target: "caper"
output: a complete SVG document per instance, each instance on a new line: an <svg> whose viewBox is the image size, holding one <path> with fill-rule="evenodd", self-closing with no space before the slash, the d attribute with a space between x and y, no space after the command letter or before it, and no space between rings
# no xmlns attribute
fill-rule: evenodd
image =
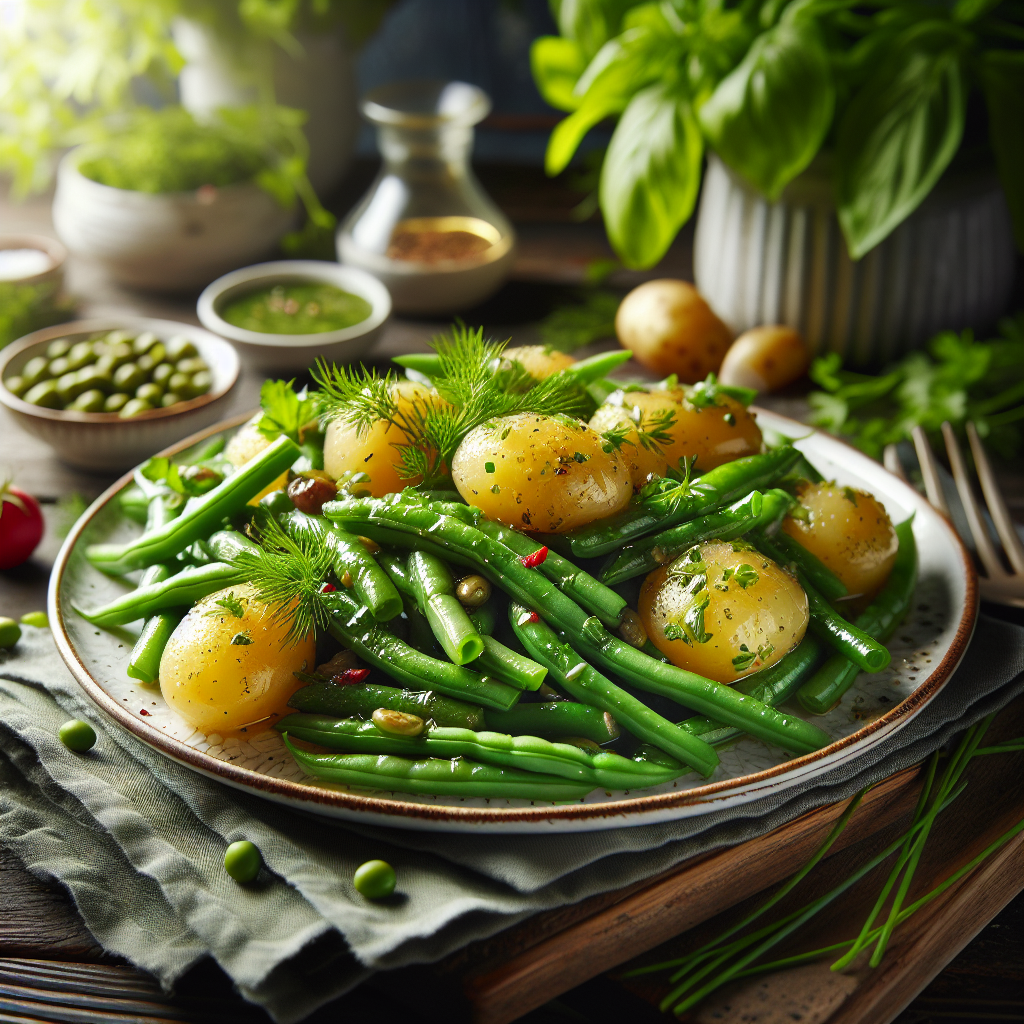
<svg viewBox="0 0 1024 1024"><path fill-rule="evenodd" d="M47 377L49 362L46 357L38 356L28 361L22 369L21 375L30 388Z"/></svg>
<svg viewBox="0 0 1024 1024"><path fill-rule="evenodd" d="M198 354L196 347L190 339L184 336L178 335L169 339L166 344L168 359L175 362L184 358L195 356Z"/></svg>
<svg viewBox="0 0 1024 1024"><path fill-rule="evenodd" d="M207 365L204 360L197 356L181 359L176 362L176 371L189 375L208 369Z"/></svg>
<svg viewBox="0 0 1024 1024"><path fill-rule="evenodd" d="M621 638L632 647L640 649L647 643L648 636L640 616L630 608L623 609L618 632Z"/></svg>
<svg viewBox="0 0 1024 1024"><path fill-rule="evenodd" d="M55 380L49 379L35 385L23 396L24 401L42 408L57 408L63 404L60 398Z"/></svg>
<svg viewBox="0 0 1024 1024"><path fill-rule="evenodd" d="M103 411L109 413L115 413L120 411L130 400L130 396L122 392L115 392L107 397L104 403Z"/></svg>
<svg viewBox="0 0 1024 1024"><path fill-rule="evenodd" d="M133 351L135 355L142 355L148 352L159 340L156 334L150 331L146 331L136 337L132 345Z"/></svg>
<svg viewBox="0 0 1024 1024"><path fill-rule="evenodd" d="M142 354L135 361L135 365L148 376L157 365L149 354Z"/></svg>
<svg viewBox="0 0 1024 1024"><path fill-rule="evenodd" d="M71 368L69 359L65 355L52 360L48 367L48 373L51 378L57 378L69 372Z"/></svg>
<svg viewBox="0 0 1024 1024"><path fill-rule="evenodd" d="M105 396L103 392L97 389L91 389L80 394L69 405L65 406L65 410L94 413L103 411L105 400Z"/></svg>
<svg viewBox="0 0 1024 1024"><path fill-rule="evenodd" d="M76 371L94 360L94 352L92 344L87 341L77 343L71 348L66 357L69 362L69 368Z"/></svg>
<svg viewBox="0 0 1024 1024"><path fill-rule="evenodd" d="M212 376L208 370L203 370L194 374L191 379L191 391L194 397L207 393L211 389L213 381Z"/></svg>
<svg viewBox="0 0 1024 1024"><path fill-rule="evenodd" d="M153 409L153 405L149 402L145 400L137 398L132 398L125 404L118 414L122 418L132 418Z"/></svg>
<svg viewBox="0 0 1024 1024"><path fill-rule="evenodd" d="M478 608L488 601L491 595L491 583L483 577L478 575L470 575L461 580L456 587L455 594L460 603L469 608Z"/></svg>
<svg viewBox="0 0 1024 1024"><path fill-rule="evenodd" d="M89 390L98 389L102 391L109 391L112 386L112 371L107 367L101 367L98 360L97 362L86 366L77 371L79 383L83 390Z"/></svg>
<svg viewBox="0 0 1024 1024"><path fill-rule="evenodd" d="M4 384L11 393L17 396L22 395L28 388L28 383L23 376L16 375L7 379Z"/></svg>
<svg viewBox="0 0 1024 1024"><path fill-rule="evenodd" d="M385 708L378 708L372 714L371 718L374 725L382 732L390 735L409 736L416 736L421 734L425 726L424 720L419 716Z"/></svg>
<svg viewBox="0 0 1024 1024"><path fill-rule="evenodd" d="M185 397L190 397L191 393L191 378L187 375L176 372L168 378L166 385L167 391L172 391Z"/></svg>
<svg viewBox="0 0 1024 1024"><path fill-rule="evenodd" d="M164 386L169 379L174 374L175 370L172 364L163 362L153 368L151 376L153 382Z"/></svg>
<svg viewBox="0 0 1024 1024"><path fill-rule="evenodd" d="M51 342L48 346L46 352L48 359L55 359L66 355L72 346L71 340L64 338L60 338Z"/></svg>
<svg viewBox="0 0 1024 1024"><path fill-rule="evenodd" d="M118 390L133 391L139 386L146 381L146 373L135 363L125 363L115 370L113 376L113 384Z"/></svg>
<svg viewBox="0 0 1024 1024"><path fill-rule="evenodd" d="M143 400L148 402L155 407L159 403L163 393L163 388L159 385L151 382L143 384L136 389L134 398Z"/></svg>
<svg viewBox="0 0 1024 1024"><path fill-rule="evenodd" d="M165 408L178 403L182 401L182 398L174 392L170 391L164 393L160 401L161 406Z"/></svg>

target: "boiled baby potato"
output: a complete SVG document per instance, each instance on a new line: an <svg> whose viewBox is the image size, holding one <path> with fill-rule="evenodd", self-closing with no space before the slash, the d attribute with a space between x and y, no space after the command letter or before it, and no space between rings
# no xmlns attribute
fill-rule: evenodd
<svg viewBox="0 0 1024 1024"><path fill-rule="evenodd" d="M488 518L522 530L558 534L618 512L628 503L633 490L628 467L623 459L594 429L568 417L522 413L493 420L472 430L461 443L452 461L452 478L463 499L482 510Z"/></svg>
<svg viewBox="0 0 1024 1024"><path fill-rule="evenodd" d="M329 423L324 440L324 471L337 480L348 471L366 473L370 482L360 486L374 497L380 497L419 483L421 477L405 478L398 472L402 464L399 450L395 445L407 444L408 436L398 426L386 420L377 420L364 434L340 418ZM395 384L399 412L408 415L439 400L435 391L427 386L408 380L402 380Z"/></svg>
<svg viewBox="0 0 1024 1024"><path fill-rule="evenodd" d="M273 442L259 431L258 425L263 413L257 413L254 417L244 424L228 442L224 450L224 456L233 466L240 467L268 447ZM267 494L286 487L288 482L288 474L287 470L252 499L248 504L255 505Z"/></svg>
<svg viewBox="0 0 1024 1024"><path fill-rule="evenodd" d="M684 389L678 394L681 408L675 425L672 429L674 439L673 454L677 451L696 457L695 469L702 473L739 458L759 453L762 447L762 434L753 416L741 402L732 397L719 392L709 401L703 398L701 389Z"/></svg>
<svg viewBox="0 0 1024 1024"><path fill-rule="evenodd" d="M743 542L713 541L695 546L675 560L649 574L641 589L638 610L651 641L673 664L722 683L730 683L777 662L803 639L808 623L808 600L796 580L771 560Z"/></svg>
<svg viewBox="0 0 1024 1024"><path fill-rule="evenodd" d="M754 328L743 333L734 341L726 353L718 375L723 384L754 389L759 392L769 392L782 388L800 378L806 371L810 361L810 354L802 337L797 331L787 326L774 325Z"/></svg>
<svg viewBox="0 0 1024 1024"><path fill-rule="evenodd" d="M664 476L669 465L676 467L681 456L689 454L676 440L676 426L682 413L682 406L671 393L664 391L615 391L589 420L589 426L599 433L620 428L629 428L619 452L628 467L634 490L638 490L654 476ZM668 435L668 442L650 435L655 432ZM646 443L641 438L638 427L643 427L647 434ZM670 424L665 417L669 415L673 418Z"/></svg>
<svg viewBox="0 0 1024 1024"><path fill-rule="evenodd" d="M630 349L638 361L661 376L677 375L682 382L694 383L717 371L732 340L731 331L715 314L696 288L682 280L660 279L642 284L629 293L620 304L615 321L617 336L624 347Z"/></svg>
<svg viewBox="0 0 1024 1024"><path fill-rule="evenodd" d="M534 345L504 349L500 362L514 361L520 364L530 376L537 380L542 380L573 365L576 361L573 357L563 352L541 345Z"/></svg>
<svg viewBox="0 0 1024 1024"><path fill-rule="evenodd" d="M802 509L800 516L786 516L781 527L834 572L847 587L851 598L870 599L880 590L888 578L896 558L898 541L894 528L882 504L872 494L833 483L806 483L797 488L797 497Z"/></svg>
<svg viewBox="0 0 1024 1024"><path fill-rule="evenodd" d="M312 634L291 647L286 642L290 624L276 619L276 610L256 600L252 586L243 584L213 594L197 603L184 617L169 639L160 661L159 680L164 700L187 722L205 734L230 730L287 713L286 702L302 683L293 675L297 671L309 671L315 660L315 646Z"/></svg>

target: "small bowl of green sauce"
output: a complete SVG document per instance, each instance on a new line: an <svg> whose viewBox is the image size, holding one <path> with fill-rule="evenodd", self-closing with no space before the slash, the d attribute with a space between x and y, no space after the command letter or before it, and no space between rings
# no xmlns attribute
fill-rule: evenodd
<svg viewBox="0 0 1024 1024"><path fill-rule="evenodd" d="M391 298L385 286L365 271L324 261L287 260L260 264L226 274L205 289L198 300L198 316L203 326L232 342L251 366L262 371L303 371L320 357L329 362L349 362L362 356L375 342L391 311Z"/></svg>

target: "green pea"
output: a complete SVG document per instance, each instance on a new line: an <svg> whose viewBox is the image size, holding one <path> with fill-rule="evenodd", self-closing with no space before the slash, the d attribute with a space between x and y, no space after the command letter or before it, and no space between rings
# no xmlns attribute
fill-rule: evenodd
<svg viewBox="0 0 1024 1024"><path fill-rule="evenodd" d="M43 408L56 408L63 404L58 393L57 382L51 379L35 385L23 396L24 401Z"/></svg>
<svg viewBox="0 0 1024 1024"><path fill-rule="evenodd" d="M154 367L155 366L163 363L167 356L165 344L161 341L157 341L146 353L153 362Z"/></svg>
<svg viewBox="0 0 1024 1024"><path fill-rule="evenodd" d="M4 383L8 390L14 395L19 396L28 389L28 383L23 376L16 375L7 379Z"/></svg>
<svg viewBox="0 0 1024 1024"><path fill-rule="evenodd" d="M119 346L127 343L131 347L130 343L134 340L135 336L131 331L121 329L108 332L105 338L105 343L111 346Z"/></svg>
<svg viewBox="0 0 1024 1024"><path fill-rule="evenodd" d="M175 372L174 366L166 361L156 366L151 375L151 379L155 384L165 385L169 379Z"/></svg>
<svg viewBox="0 0 1024 1024"><path fill-rule="evenodd" d="M136 398L131 398L123 407L119 412L119 416L126 419L134 417L153 409L153 405L147 400Z"/></svg>
<svg viewBox="0 0 1024 1024"><path fill-rule="evenodd" d="M176 366L177 371L191 376L193 374L200 371L209 369L204 360L198 357L190 357L177 361Z"/></svg>
<svg viewBox="0 0 1024 1024"><path fill-rule="evenodd" d="M135 360L135 365L148 376L157 364L154 361L151 356L147 354L143 354Z"/></svg>
<svg viewBox="0 0 1024 1024"><path fill-rule="evenodd" d="M74 400L83 391L79 386L79 376L77 372L71 371L63 375L57 379L56 384L57 392L62 404L66 404Z"/></svg>
<svg viewBox="0 0 1024 1024"><path fill-rule="evenodd" d="M28 625L39 628L48 628L49 624L48 617L46 613L42 611L34 611L23 614L20 618L20 624Z"/></svg>
<svg viewBox="0 0 1024 1024"><path fill-rule="evenodd" d="M354 884L357 891L368 899L380 899L391 895L394 891L396 883L396 874L393 868L386 862L382 860L371 860L361 865L354 874Z"/></svg>
<svg viewBox="0 0 1024 1024"><path fill-rule="evenodd" d="M70 340L65 338L59 338L51 342L48 346L46 351L48 359L55 359L66 355L72 347Z"/></svg>
<svg viewBox="0 0 1024 1024"><path fill-rule="evenodd" d="M23 368L21 375L30 388L31 387L47 378L48 374L49 362L45 357L39 356L28 361Z"/></svg>
<svg viewBox="0 0 1024 1024"><path fill-rule="evenodd" d="M12 647L17 643L21 636L21 629L17 622L11 618L5 617L0 617L0 648L6 649Z"/></svg>
<svg viewBox="0 0 1024 1024"><path fill-rule="evenodd" d="M135 392L135 398L146 401L156 406L162 397L163 389L160 385L150 382L141 385Z"/></svg>
<svg viewBox="0 0 1024 1024"><path fill-rule="evenodd" d="M171 391L187 397L191 397L191 378L186 374L175 372L166 382L167 391Z"/></svg>
<svg viewBox="0 0 1024 1024"><path fill-rule="evenodd" d="M122 392L115 392L107 397L104 403L103 411L109 413L119 412L130 400L130 396Z"/></svg>
<svg viewBox="0 0 1024 1024"><path fill-rule="evenodd" d="M65 356L61 356L51 361L48 367L48 373L51 378L58 378L71 371L70 360Z"/></svg>
<svg viewBox="0 0 1024 1024"><path fill-rule="evenodd" d="M69 411L77 411L90 413L103 412L106 397L103 392L97 389L91 389L80 394L64 408Z"/></svg>
<svg viewBox="0 0 1024 1024"><path fill-rule="evenodd" d="M176 362L181 359L196 356L198 352L193 342L189 338L179 335L171 338L166 342L167 354L167 358L172 361Z"/></svg>
<svg viewBox="0 0 1024 1024"><path fill-rule="evenodd" d="M193 395L196 396L204 394L211 390L213 381L212 376L208 370L204 370L196 373L192 376L191 383L191 390Z"/></svg>
<svg viewBox="0 0 1024 1024"><path fill-rule="evenodd" d="M262 862L259 849L250 841L245 840L233 842L227 847L224 857L224 867L229 876L241 883L247 883L253 881L258 875Z"/></svg>
<svg viewBox="0 0 1024 1024"><path fill-rule="evenodd" d="M118 367L132 361L134 357L134 353L130 344L124 343L116 345L109 346L105 355L111 358L114 368Z"/></svg>
<svg viewBox="0 0 1024 1024"><path fill-rule="evenodd" d="M66 357L69 362L69 368L76 371L94 360L95 355L92 344L86 340L75 344L70 350Z"/></svg>
<svg viewBox="0 0 1024 1024"><path fill-rule="evenodd" d="M139 386L146 381L147 374L135 363L125 363L115 370L113 376L113 384L118 390L133 391Z"/></svg>
<svg viewBox="0 0 1024 1024"><path fill-rule="evenodd" d="M87 722L80 720L71 720L61 726L58 735L60 740L68 749L80 753L88 752L95 744L97 737L93 727Z"/></svg>
<svg viewBox="0 0 1024 1024"><path fill-rule="evenodd" d="M110 390L112 386L112 372L110 368L100 366L97 362L86 366L77 371L79 384L85 390L98 389L104 391Z"/></svg>
<svg viewBox="0 0 1024 1024"><path fill-rule="evenodd" d="M183 400L179 395L172 391L167 391L162 397L160 401L161 406L165 408L178 403Z"/></svg>
<svg viewBox="0 0 1024 1024"><path fill-rule="evenodd" d="M147 353L159 340L156 334L147 330L134 339L132 347L135 355L141 355Z"/></svg>

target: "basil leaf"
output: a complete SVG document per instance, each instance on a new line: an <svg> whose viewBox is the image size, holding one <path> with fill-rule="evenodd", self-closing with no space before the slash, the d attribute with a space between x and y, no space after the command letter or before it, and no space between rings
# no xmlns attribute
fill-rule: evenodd
<svg viewBox="0 0 1024 1024"><path fill-rule="evenodd" d="M810 163L828 132L835 106L835 89L828 55L816 26L808 20L784 21L758 37L739 66L723 79L698 114L708 144L735 170L771 199L776 199L784 186Z"/></svg>
<svg viewBox="0 0 1024 1024"><path fill-rule="evenodd" d="M963 133L967 90L962 66L961 35L947 23L933 22L919 24L894 39L892 47L874 74L852 99L838 127L836 153L839 218L852 259L859 259L886 237L915 210L932 189L957 150Z"/></svg>
<svg viewBox="0 0 1024 1024"><path fill-rule="evenodd" d="M608 40L618 34L621 28L623 16L628 9L638 4L639 0L560 0L555 14L561 35L577 43L586 60L592 58Z"/></svg>
<svg viewBox="0 0 1024 1024"><path fill-rule="evenodd" d="M980 68L982 82L987 104L991 144L995 155L997 168L1011 214L1014 236L1018 249L1024 252L1024 134L1021 127L1024 123L1024 53L1017 51L995 50L984 54Z"/></svg>
<svg viewBox="0 0 1024 1024"><path fill-rule="evenodd" d="M544 101L556 109L573 111L581 105L581 97L574 92L574 87L585 69L587 62L579 45L572 40L551 36L541 36L532 43L530 53L531 68L534 81Z"/></svg>
<svg viewBox="0 0 1024 1024"><path fill-rule="evenodd" d="M609 239L623 262L631 268L645 268L657 263L692 212L699 185L704 142L688 99L679 87L660 82L637 93L626 108L613 135L605 159L600 182L600 200Z"/></svg>

